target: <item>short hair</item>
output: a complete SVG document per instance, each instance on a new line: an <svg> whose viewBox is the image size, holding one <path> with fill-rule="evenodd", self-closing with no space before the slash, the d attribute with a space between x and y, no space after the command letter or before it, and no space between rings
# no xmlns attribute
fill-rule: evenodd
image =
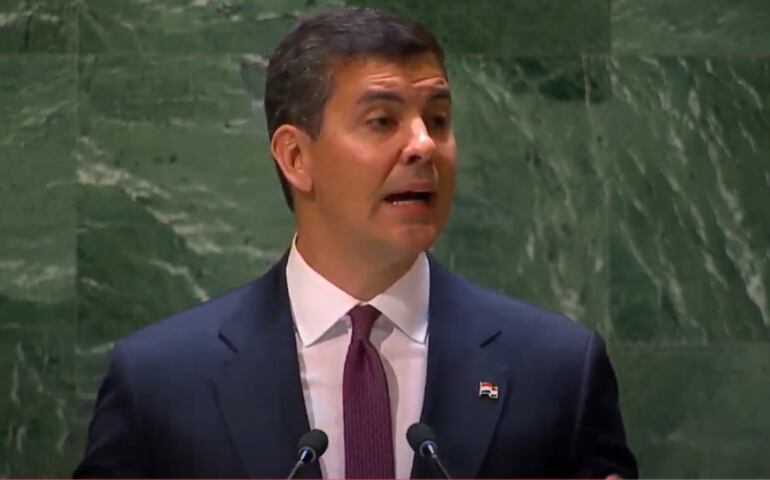
<svg viewBox="0 0 770 480"><path fill-rule="evenodd" d="M446 75L443 50L432 33L417 23L383 10L371 8L347 8L342 7L323 10L301 19L278 45L269 60L266 77L264 105L270 140L281 125L290 124L298 127L315 139L321 133L323 110L333 90L333 63L357 58L376 57L401 61L413 56L426 53L433 54ZM294 210L291 188L276 161L276 167L285 199L290 210Z"/></svg>

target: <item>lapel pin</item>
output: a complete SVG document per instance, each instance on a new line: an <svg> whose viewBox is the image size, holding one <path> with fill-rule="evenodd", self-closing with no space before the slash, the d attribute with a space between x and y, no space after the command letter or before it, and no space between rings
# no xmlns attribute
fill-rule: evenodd
<svg viewBox="0 0 770 480"><path fill-rule="evenodd" d="M498 399L499 392L497 386L492 383L488 382L483 382L479 382L479 398L487 397L491 399Z"/></svg>

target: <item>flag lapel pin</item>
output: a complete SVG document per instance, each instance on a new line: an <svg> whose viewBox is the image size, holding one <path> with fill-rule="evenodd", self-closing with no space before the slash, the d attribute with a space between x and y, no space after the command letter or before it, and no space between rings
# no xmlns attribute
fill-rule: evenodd
<svg viewBox="0 0 770 480"><path fill-rule="evenodd" d="M498 399L499 392L497 386L492 383L483 381L479 383L479 398L483 398L486 397L492 399Z"/></svg>

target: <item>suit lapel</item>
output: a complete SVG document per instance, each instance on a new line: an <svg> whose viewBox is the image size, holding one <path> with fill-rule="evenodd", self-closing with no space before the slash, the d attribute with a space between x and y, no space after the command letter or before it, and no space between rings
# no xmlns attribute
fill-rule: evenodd
<svg viewBox="0 0 770 480"><path fill-rule="evenodd" d="M222 325L220 336L235 352L214 379L217 401L233 443L248 476L280 478L286 476L296 460L296 447L299 437L309 429L298 364L294 330L285 278L286 254L281 261L255 283L252 296ZM321 478L318 463L302 468L298 476L302 478Z"/></svg>
<svg viewBox="0 0 770 480"><path fill-rule="evenodd" d="M501 330L471 308L473 302L467 298L470 292L461 283L461 279L447 271L429 255L431 281L429 315L429 340L426 388L421 417L421 421L433 429L437 438L441 457L451 476L461 478L477 477L510 387L508 367L495 359L490 349ZM436 478L441 476L432 465L415 456L411 478ZM498 387L498 399L479 398L479 382L488 382Z"/></svg>

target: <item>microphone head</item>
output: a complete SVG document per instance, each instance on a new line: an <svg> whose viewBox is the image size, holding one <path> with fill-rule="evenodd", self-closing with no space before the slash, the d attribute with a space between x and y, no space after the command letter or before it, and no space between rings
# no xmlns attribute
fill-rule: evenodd
<svg viewBox="0 0 770 480"><path fill-rule="evenodd" d="M437 449L435 435L430 427L422 423L413 423L408 429L406 435L408 443L413 450L424 458L430 458L433 453L436 453Z"/></svg>
<svg viewBox="0 0 770 480"><path fill-rule="evenodd" d="M304 452L310 453L311 457L307 463L311 463L323 455L328 445L328 437L322 430L314 429L305 433L300 439L298 443L298 450L300 455Z"/></svg>

